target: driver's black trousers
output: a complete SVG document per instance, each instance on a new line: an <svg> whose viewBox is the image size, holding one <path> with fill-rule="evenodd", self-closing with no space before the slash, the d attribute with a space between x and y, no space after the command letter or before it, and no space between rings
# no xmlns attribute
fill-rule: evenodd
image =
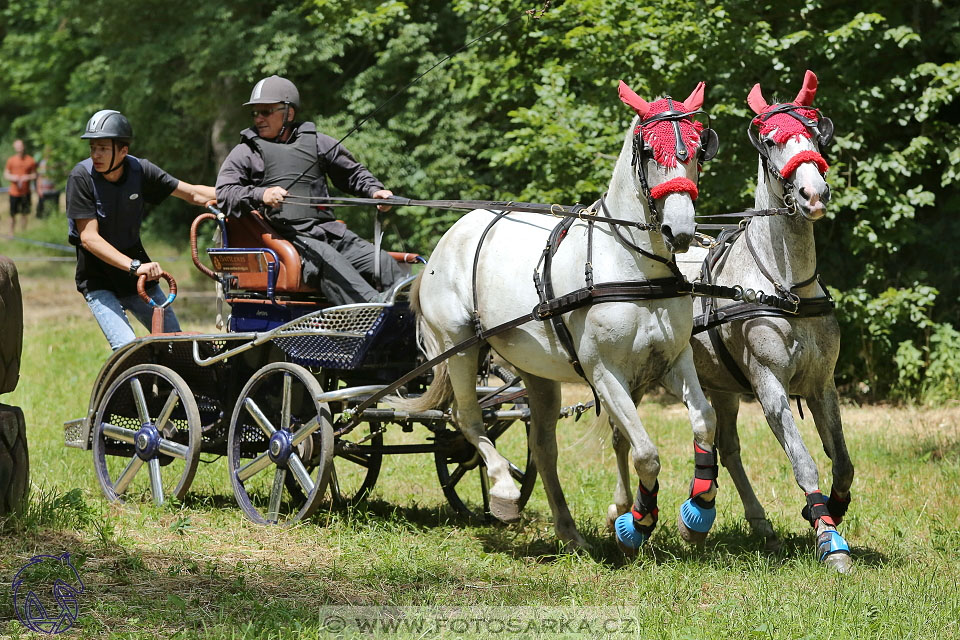
<svg viewBox="0 0 960 640"><path fill-rule="evenodd" d="M303 219L294 221L270 221L278 233L294 244L300 253L303 262L302 277L305 283L319 290L333 305L379 301L379 292L372 284L374 280L374 249L373 244L359 237L339 221L324 221L317 219ZM385 290L406 274L407 270L384 251L380 251L380 289Z"/></svg>

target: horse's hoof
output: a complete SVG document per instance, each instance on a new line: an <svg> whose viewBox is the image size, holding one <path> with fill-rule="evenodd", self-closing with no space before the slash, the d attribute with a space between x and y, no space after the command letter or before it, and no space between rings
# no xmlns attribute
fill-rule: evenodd
<svg viewBox="0 0 960 640"><path fill-rule="evenodd" d="M682 504L678 518L678 528L682 539L689 544L700 545L704 543L706 537L716 518L716 507L705 508L696 504L693 499L689 499Z"/></svg>
<svg viewBox="0 0 960 640"><path fill-rule="evenodd" d="M776 553L780 551L783 545L782 541L775 535L772 535L764 539L765 540L763 548L765 553Z"/></svg>
<svg viewBox="0 0 960 640"><path fill-rule="evenodd" d="M767 540L777 537L770 521L765 517L747 518L749 526L754 534Z"/></svg>
<svg viewBox="0 0 960 640"><path fill-rule="evenodd" d="M561 542L562 552L569 553L579 554L584 553L589 553L592 549L591 545L581 536L578 534L576 538L565 540Z"/></svg>
<svg viewBox="0 0 960 640"><path fill-rule="evenodd" d="M847 574L852 572L854 568L848 545L842 536L836 530L826 530L817 537L817 554L820 562L842 574Z"/></svg>
<svg viewBox="0 0 960 640"><path fill-rule="evenodd" d="M638 554L638 549L630 547L624 544L620 540L616 535L614 535L617 545L619 549L628 559L632 560L636 558Z"/></svg>
<svg viewBox="0 0 960 640"><path fill-rule="evenodd" d="M508 524L518 522L520 517L519 501L501 498L491 495L489 505L490 513L500 521Z"/></svg>
<svg viewBox="0 0 960 640"><path fill-rule="evenodd" d="M639 530L635 525L632 513L628 512L619 516L615 521L614 525L615 535L618 545L623 551L629 555L635 555L637 550L648 539L649 535Z"/></svg>

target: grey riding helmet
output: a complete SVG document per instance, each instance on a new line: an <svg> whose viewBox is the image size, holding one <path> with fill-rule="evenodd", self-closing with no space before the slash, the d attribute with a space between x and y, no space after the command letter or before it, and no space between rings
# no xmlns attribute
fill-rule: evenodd
<svg viewBox="0 0 960 640"><path fill-rule="evenodd" d="M132 127L126 117L116 110L105 109L95 113L88 121L82 139L115 139L127 143L134 137Z"/></svg>
<svg viewBox="0 0 960 640"><path fill-rule="evenodd" d="M272 75L257 82L251 93L250 100L242 106L248 106L262 104L272 104L279 103L288 104L298 109L300 105L299 93L295 85L290 81L276 75Z"/></svg>

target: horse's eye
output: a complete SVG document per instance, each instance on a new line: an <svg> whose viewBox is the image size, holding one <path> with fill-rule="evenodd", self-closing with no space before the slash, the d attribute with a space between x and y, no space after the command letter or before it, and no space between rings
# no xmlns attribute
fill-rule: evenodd
<svg viewBox="0 0 960 640"><path fill-rule="evenodd" d="M770 148L774 147L776 143L775 142L772 138L763 138L762 143L763 141L763 144Z"/></svg>

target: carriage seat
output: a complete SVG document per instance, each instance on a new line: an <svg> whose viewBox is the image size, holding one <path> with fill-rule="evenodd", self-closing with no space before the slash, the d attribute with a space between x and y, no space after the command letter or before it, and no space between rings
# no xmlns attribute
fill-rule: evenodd
<svg viewBox="0 0 960 640"><path fill-rule="evenodd" d="M249 214L226 217L226 248L207 250L216 265L216 270L229 273L233 278L232 289L256 293L265 293L269 296L276 295L305 294L309 297L319 296L319 291L302 281L302 258L294 245L276 232L259 212L254 211ZM410 264L425 261L416 253L388 252L396 261ZM276 272L273 291L269 291L270 269Z"/></svg>
<svg viewBox="0 0 960 640"><path fill-rule="evenodd" d="M268 292L268 272L263 262L274 263L276 272L274 292L278 294L320 293L302 281L302 261L299 253L292 243L276 233L259 212L254 211L242 216L227 216L226 221L226 238L228 247L238 249L249 248L252 253L246 254L239 253L233 261L231 272L236 278L235 289L256 292ZM221 254L220 259L222 264L229 254ZM255 259L257 263L250 262L250 258Z"/></svg>

